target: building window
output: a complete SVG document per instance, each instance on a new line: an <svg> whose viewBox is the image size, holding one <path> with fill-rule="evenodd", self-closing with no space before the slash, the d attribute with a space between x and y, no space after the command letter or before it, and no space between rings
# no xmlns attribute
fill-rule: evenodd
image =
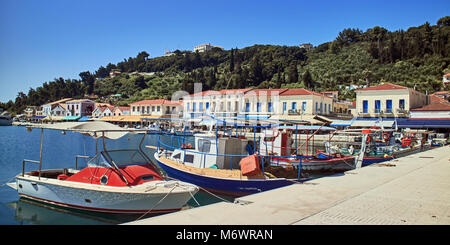
<svg viewBox="0 0 450 245"><path fill-rule="evenodd" d="M273 109L272 102L268 102L268 112L273 112Z"/></svg>
<svg viewBox="0 0 450 245"><path fill-rule="evenodd" d="M307 102L302 102L302 112L305 112L306 110Z"/></svg>
<svg viewBox="0 0 450 245"><path fill-rule="evenodd" d="M328 113L329 113L333 112L331 110L331 104L329 104L328 107Z"/></svg>
<svg viewBox="0 0 450 245"><path fill-rule="evenodd" d="M283 102L283 113L285 113L287 109L287 102Z"/></svg>
<svg viewBox="0 0 450 245"><path fill-rule="evenodd" d="M399 102L399 109L404 110L405 110L405 100L404 99L400 99Z"/></svg>
<svg viewBox="0 0 450 245"><path fill-rule="evenodd" d="M210 106L209 102L206 102L205 107L206 105L206 110L210 109L209 108L209 104Z"/></svg>
<svg viewBox="0 0 450 245"><path fill-rule="evenodd" d="M190 103L188 101L187 106L187 111L190 111Z"/></svg>
<svg viewBox="0 0 450 245"><path fill-rule="evenodd" d="M196 110L196 102L193 102L193 112L197 111Z"/></svg>
<svg viewBox="0 0 450 245"><path fill-rule="evenodd" d="M156 111L155 110L155 106L152 106L152 112ZM188 109L189 107L189 102L188 104Z"/></svg>
<svg viewBox="0 0 450 245"><path fill-rule="evenodd" d="M247 102L246 104L245 111L246 112L250 112L250 103Z"/></svg>
<svg viewBox="0 0 450 245"><path fill-rule="evenodd" d="M386 113L392 113L392 100L386 100Z"/></svg>
<svg viewBox="0 0 450 245"><path fill-rule="evenodd" d="M363 100L363 113L368 113L368 101L367 100Z"/></svg>
<svg viewBox="0 0 450 245"><path fill-rule="evenodd" d="M380 113L381 105L381 101L379 100L375 100L375 113Z"/></svg>
<svg viewBox="0 0 450 245"><path fill-rule="evenodd" d="M291 107L292 110L296 110L296 102L292 102Z"/></svg>
<svg viewBox="0 0 450 245"><path fill-rule="evenodd" d="M160 106L157 106L157 112L160 112L161 109Z"/></svg>
<svg viewBox="0 0 450 245"><path fill-rule="evenodd" d="M202 112L203 110L203 102L199 102L199 112Z"/></svg>
<svg viewBox="0 0 450 245"><path fill-rule="evenodd" d="M261 103L259 102L257 102L257 109L256 107L258 113L259 112L261 111Z"/></svg>
<svg viewBox="0 0 450 245"><path fill-rule="evenodd" d="M317 115L318 112L318 108L319 110L318 106L318 102L316 102L315 105L315 112Z"/></svg>

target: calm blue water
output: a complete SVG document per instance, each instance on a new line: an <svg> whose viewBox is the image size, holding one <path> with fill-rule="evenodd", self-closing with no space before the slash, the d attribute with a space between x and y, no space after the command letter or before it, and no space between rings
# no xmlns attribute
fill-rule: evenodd
<svg viewBox="0 0 450 245"><path fill-rule="evenodd" d="M41 129L35 129L28 133L25 127L11 126L2 126L0 132L0 225L75 225L116 224L136 220L141 215L116 215L77 211L69 209L63 209L19 198L17 191L5 185L6 182L11 182L16 175L22 172L22 159L39 160ZM91 156L95 155L95 142L93 138L76 133L67 132L64 136L60 131L50 130L44 130L44 137L43 160L42 169L63 168L75 168L75 155L86 155ZM118 140L106 140L107 149L130 148L136 148L143 135L128 135ZM221 200L205 192L198 192L194 197L202 206L221 201ZM158 135L148 135L143 145L156 145ZM38 164L26 163L25 171L38 170ZM79 159L78 170L86 166L84 159ZM169 136L162 136L164 141L169 144L173 141ZM190 208L198 206L196 202L192 200L187 204ZM154 150L146 149L146 153L153 159ZM102 149L101 140L98 141L98 150ZM228 200L234 200L230 197L222 197Z"/></svg>

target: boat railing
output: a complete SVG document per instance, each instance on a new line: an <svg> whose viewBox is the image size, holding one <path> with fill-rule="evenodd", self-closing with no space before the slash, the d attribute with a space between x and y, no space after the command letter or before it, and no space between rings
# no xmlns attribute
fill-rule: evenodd
<svg viewBox="0 0 450 245"><path fill-rule="evenodd" d="M39 161L24 159L22 163L23 163L22 168L22 176L24 176L25 172L25 164L26 162L38 164L40 165L39 170L39 177L40 179L41 171L41 162Z"/></svg>
<svg viewBox="0 0 450 245"><path fill-rule="evenodd" d="M86 159L91 159L96 158L91 156L76 155L75 160L76 158L75 163L75 170L79 169L77 168L78 166L78 160L79 158Z"/></svg>

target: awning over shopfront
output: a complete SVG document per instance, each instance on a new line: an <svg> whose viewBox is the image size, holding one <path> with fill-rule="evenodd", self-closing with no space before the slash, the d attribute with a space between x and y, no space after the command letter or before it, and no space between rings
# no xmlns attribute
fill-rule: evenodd
<svg viewBox="0 0 450 245"><path fill-rule="evenodd" d="M82 122L88 121L92 119L93 118L88 116L84 116L82 117L77 121Z"/></svg>
<svg viewBox="0 0 450 245"><path fill-rule="evenodd" d="M80 116L65 116L67 117L63 117L62 120L69 121L76 121L82 117Z"/></svg>
<svg viewBox="0 0 450 245"><path fill-rule="evenodd" d="M65 117L63 116L48 116L44 118L41 120L48 121L63 121L61 120Z"/></svg>
<svg viewBox="0 0 450 245"><path fill-rule="evenodd" d="M282 114L284 115L275 115L270 117L270 120L277 120L280 122L287 124L298 124L302 123L309 124L315 124L320 125L324 124L324 121L318 120L317 120L315 115L286 115Z"/></svg>
<svg viewBox="0 0 450 245"><path fill-rule="evenodd" d="M330 126L335 127L348 127L352 125L353 121L354 120L334 120L330 125Z"/></svg>
<svg viewBox="0 0 450 245"><path fill-rule="evenodd" d="M37 120L44 119L46 116L35 116L30 119Z"/></svg>
<svg viewBox="0 0 450 245"><path fill-rule="evenodd" d="M450 119L397 119L397 126L400 128L450 128Z"/></svg>

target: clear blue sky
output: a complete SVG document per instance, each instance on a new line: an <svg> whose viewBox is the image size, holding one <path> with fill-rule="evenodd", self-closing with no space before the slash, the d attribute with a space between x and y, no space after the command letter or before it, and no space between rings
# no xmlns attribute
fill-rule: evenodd
<svg viewBox="0 0 450 245"><path fill-rule="evenodd" d="M433 25L442 17L450 14L450 0L400 0L382 0L298 1L275 0L271 1L257 0L192 1L88 0L0 0L0 102L14 100L18 92L23 91L26 95L30 87L35 88L58 77L79 79L78 73L89 70L93 72L103 65L120 62L125 58L134 57L141 51L146 51L153 57L161 56L165 50L192 50L195 45L206 43L222 46L226 49L247 47L255 44L296 45L303 43L311 43L315 45L334 40L340 31L346 28L358 28L364 31L377 25L393 31L423 24L427 21Z"/></svg>

